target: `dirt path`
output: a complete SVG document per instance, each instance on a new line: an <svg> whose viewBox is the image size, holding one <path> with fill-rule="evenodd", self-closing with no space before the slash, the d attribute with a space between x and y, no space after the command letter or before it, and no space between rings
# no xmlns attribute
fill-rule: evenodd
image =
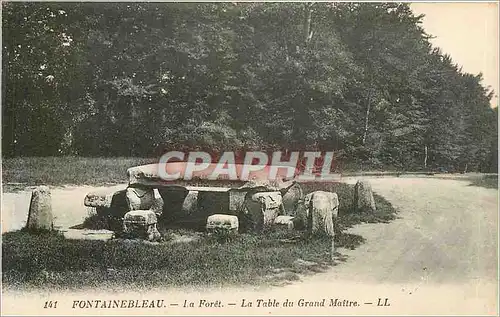
<svg viewBox="0 0 500 317"><path fill-rule="evenodd" d="M82 223L84 219L88 216L88 210L83 204L85 196L88 192L106 188L118 190L126 188L126 184L109 187L75 186L67 187L61 187L51 188L52 206L54 217L54 225L57 227L67 228ZM22 229L26 224L31 196L31 190L24 190L19 192L9 193L3 193L2 198L2 233Z"/></svg>
<svg viewBox="0 0 500 317"><path fill-rule="evenodd" d="M384 288L393 301L399 301L398 313L407 313L487 314L498 313L498 194L498 190L471 186L465 181L424 178L369 178L374 190L391 202L399 212L399 219L387 224L363 224L348 231L363 236L367 241L354 250L338 250L343 254L348 256L347 260L326 273L312 276L305 279L300 287L302 291L318 289L322 285L329 288L346 288L347 293L368 295L372 291L374 297L382 297ZM350 183L355 183L356 179L345 179ZM292 285L289 289L295 289L299 285Z"/></svg>
<svg viewBox="0 0 500 317"><path fill-rule="evenodd" d="M399 212L399 219L387 224L367 224L351 229L350 232L363 236L367 242L354 250L342 250L341 252L349 256L348 261L337 267L332 277L349 275L350 279L377 282L425 281L432 283L466 282L476 279L482 279L494 282L497 277L497 262L498 192L494 189L488 189L471 186L465 181L412 178L374 178L369 180L376 192L388 199Z"/></svg>

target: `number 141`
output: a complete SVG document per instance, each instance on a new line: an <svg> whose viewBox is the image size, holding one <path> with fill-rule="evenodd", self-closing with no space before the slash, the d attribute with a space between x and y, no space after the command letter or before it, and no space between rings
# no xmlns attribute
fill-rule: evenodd
<svg viewBox="0 0 500 317"><path fill-rule="evenodd" d="M57 306L57 301L46 301L44 305L44 308L56 308Z"/></svg>

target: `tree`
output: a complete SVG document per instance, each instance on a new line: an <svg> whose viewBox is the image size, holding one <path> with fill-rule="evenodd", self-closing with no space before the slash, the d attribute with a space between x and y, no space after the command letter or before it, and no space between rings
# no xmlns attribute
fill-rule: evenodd
<svg viewBox="0 0 500 317"><path fill-rule="evenodd" d="M40 155L151 156L166 150L208 150L215 156L221 151L274 150L337 151L340 165L367 168L417 169L443 167L460 170L496 170L497 112L488 107L493 92L482 87L482 77L464 73L449 56L432 46L421 24L422 16L415 16L407 3L301 3L8 3L3 4L3 112L4 120L2 149L5 156Z"/></svg>

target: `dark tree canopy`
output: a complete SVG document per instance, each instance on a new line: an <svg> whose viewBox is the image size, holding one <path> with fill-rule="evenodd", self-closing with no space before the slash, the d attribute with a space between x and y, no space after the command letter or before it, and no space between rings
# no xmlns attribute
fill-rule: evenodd
<svg viewBox="0 0 500 317"><path fill-rule="evenodd" d="M419 169L441 167L458 170L497 171L497 109L490 109L491 92L482 86L482 77L466 73L447 55L431 45L421 24L422 16L414 16L408 4L394 3L73 3L3 2L2 152L4 156L43 156L66 155L97 156L155 156L166 150L205 150L211 152L261 150L306 150L336 151L339 167L359 166L377 168Z"/></svg>

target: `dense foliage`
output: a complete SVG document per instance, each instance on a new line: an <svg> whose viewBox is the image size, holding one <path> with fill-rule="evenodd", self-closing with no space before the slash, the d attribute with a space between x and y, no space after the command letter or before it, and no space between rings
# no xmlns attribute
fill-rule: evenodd
<svg viewBox="0 0 500 317"><path fill-rule="evenodd" d="M497 110L489 108L492 93L481 85L482 76L465 73L448 56L432 46L421 24L422 16L414 16L408 4L392 3L92 3L9 3L3 3L3 102L2 148L4 156L48 156L69 154L87 156L154 156L165 150L201 149L216 152L235 150L309 150L336 151L341 167L353 166L414 169L442 167L461 170L497 171Z"/></svg>

